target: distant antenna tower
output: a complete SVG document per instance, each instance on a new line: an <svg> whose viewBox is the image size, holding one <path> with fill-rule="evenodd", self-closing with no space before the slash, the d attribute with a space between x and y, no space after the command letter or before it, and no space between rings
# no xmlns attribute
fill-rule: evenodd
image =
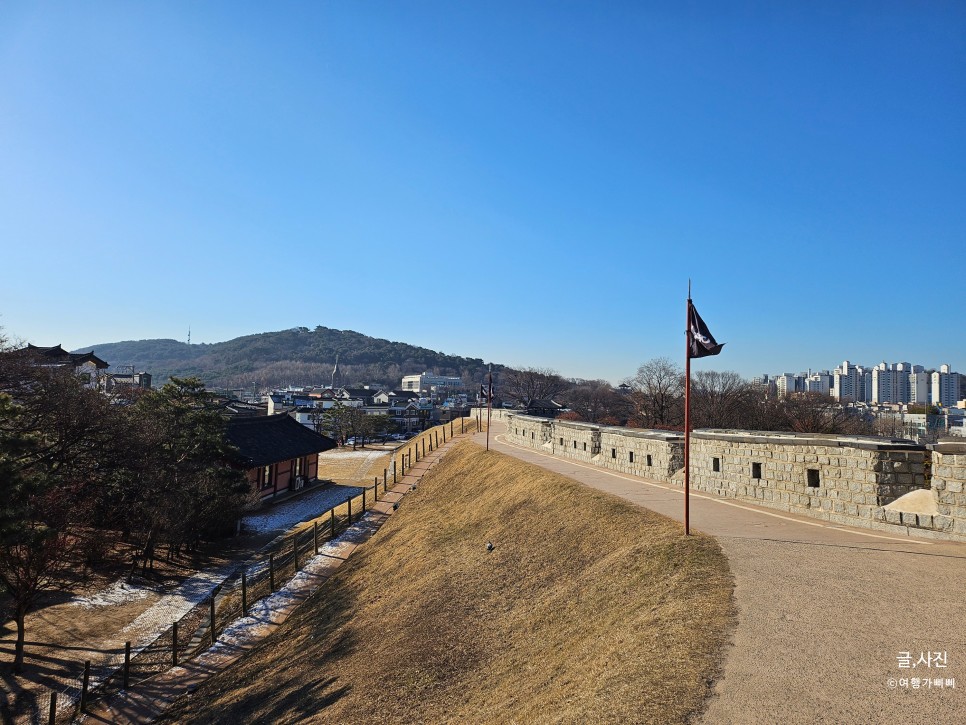
<svg viewBox="0 0 966 725"><path fill-rule="evenodd" d="M339 356L337 352L335 365L331 377L331 388L334 390L342 384L342 374L339 368Z"/></svg>
<svg viewBox="0 0 966 725"><path fill-rule="evenodd" d="M190 345L191 343L191 333L190 324L188 330L187 344Z"/></svg>

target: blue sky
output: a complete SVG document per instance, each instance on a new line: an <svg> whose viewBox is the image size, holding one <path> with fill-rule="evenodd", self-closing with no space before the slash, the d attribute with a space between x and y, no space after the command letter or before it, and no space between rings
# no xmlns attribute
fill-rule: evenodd
<svg viewBox="0 0 966 725"><path fill-rule="evenodd" d="M966 250L966 7L961 3L709 3L492 2L109 2L0 4L0 324L8 336L69 347L161 336L209 343L255 332L321 324L512 365L554 368L565 375L619 381L653 356L682 360L687 281L692 278L694 301L725 351L696 365L750 375L833 367L840 362L906 361L966 371L963 274Z"/></svg>

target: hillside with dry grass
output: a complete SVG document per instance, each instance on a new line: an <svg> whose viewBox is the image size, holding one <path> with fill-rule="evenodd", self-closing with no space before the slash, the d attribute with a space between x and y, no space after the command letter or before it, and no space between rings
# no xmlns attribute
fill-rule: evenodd
<svg viewBox="0 0 966 725"><path fill-rule="evenodd" d="M403 501L399 510L278 633L241 662L180 701L165 721L183 723L320 722L687 722L702 710L719 668L721 651L733 625L732 580L723 554L713 539L701 536L683 537L680 524L535 467L464 441L451 451Z"/></svg>

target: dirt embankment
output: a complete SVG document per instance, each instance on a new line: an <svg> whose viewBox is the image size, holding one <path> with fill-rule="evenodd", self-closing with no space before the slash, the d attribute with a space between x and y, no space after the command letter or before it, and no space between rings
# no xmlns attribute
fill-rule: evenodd
<svg viewBox="0 0 966 725"><path fill-rule="evenodd" d="M725 558L712 538L682 536L681 525L543 470L464 442L442 460L366 547L361 550L272 638L239 664L180 701L167 722L510 722L587 721L685 723L703 708L720 665L720 652L734 622L732 580Z"/></svg>

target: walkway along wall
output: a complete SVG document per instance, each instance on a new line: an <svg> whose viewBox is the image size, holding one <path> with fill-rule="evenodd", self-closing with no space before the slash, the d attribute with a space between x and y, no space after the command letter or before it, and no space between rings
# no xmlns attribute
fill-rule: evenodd
<svg viewBox="0 0 966 725"><path fill-rule="evenodd" d="M966 444L941 444L932 451L909 441L870 437L720 430L695 430L691 436L691 486L694 490L849 525L931 537L966 538ZM683 434L675 432L623 428L541 418L503 412L508 442L552 455L668 484L683 486ZM933 470L931 485L939 503L940 515L898 515L882 508L911 491L930 488L929 471Z"/></svg>

